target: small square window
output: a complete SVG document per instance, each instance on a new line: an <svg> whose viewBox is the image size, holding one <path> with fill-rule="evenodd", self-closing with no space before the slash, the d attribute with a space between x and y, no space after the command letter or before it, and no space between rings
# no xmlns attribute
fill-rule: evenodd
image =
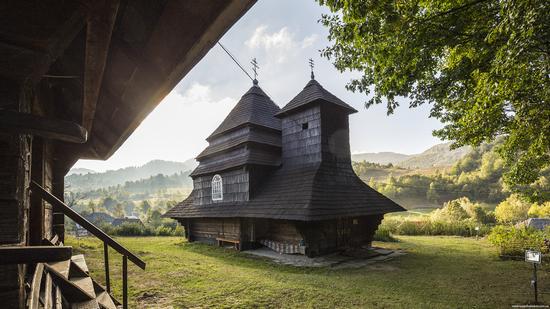
<svg viewBox="0 0 550 309"><path fill-rule="evenodd" d="M307 122L306 123L302 123L302 130L304 130L308 129L309 125Z"/></svg>

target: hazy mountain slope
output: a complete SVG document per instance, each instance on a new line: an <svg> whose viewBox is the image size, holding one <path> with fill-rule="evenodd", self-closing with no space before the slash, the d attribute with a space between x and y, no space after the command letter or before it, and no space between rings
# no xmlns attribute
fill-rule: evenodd
<svg viewBox="0 0 550 309"><path fill-rule="evenodd" d="M81 174L96 173L96 171L90 169L84 168L72 168L67 175L77 174Z"/></svg>
<svg viewBox="0 0 550 309"><path fill-rule="evenodd" d="M419 168L442 167L451 166L471 151L471 147L467 146L452 150L450 148L450 143L444 143L433 146L420 154L414 155L407 159L396 164L401 167L408 168Z"/></svg>
<svg viewBox="0 0 550 309"><path fill-rule="evenodd" d="M178 162L158 160L151 161L142 166L136 167L129 167L116 170L110 170L102 173L84 174L70 174L65 177L65 181L71 191L85 191L112 186L121 185L128 181L134 181L160 174L166 175L170 175L191 170L195 168L196 164L194 159L183 162Z"/></svg>
<svg viewBox="0 0 550 309"><path fill-rule="evenodd" d="M390 163L395 164L409 159L412 156L404 154L392 152L380 152L378 153L364 153L352 154L352 161L359 162L365 161L373 163L382 164L386 164Z"/></svg>

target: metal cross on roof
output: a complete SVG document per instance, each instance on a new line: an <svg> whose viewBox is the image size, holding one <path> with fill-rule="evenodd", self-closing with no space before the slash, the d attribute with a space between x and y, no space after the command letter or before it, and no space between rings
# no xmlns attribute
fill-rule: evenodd
<svg viewBox="0 0 550 309"><path fill-rule="evenodd" d="M312 58L309 59L309 63L311 70L311 79L314 79L314 62Z"/></svg>
<svg viewBox="0 0 550 309"><path fill-rule="evenodd" d="M258 83L257 78L257 71L259 68L256 58L253 58L251 62L252 66L252 69L254 74L254 78L253 83L256 84Z"/></svg>

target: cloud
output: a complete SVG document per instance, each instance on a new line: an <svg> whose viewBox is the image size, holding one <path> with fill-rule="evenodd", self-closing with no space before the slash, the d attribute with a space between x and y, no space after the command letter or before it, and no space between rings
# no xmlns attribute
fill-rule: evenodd
<svg viewBox="0 0 550 309"><path fill-rule="evenodd" d="M318 37L318 35L316 34L312 34L312 35L305 37L302 42L301 46L302 48L306 48L311 46L317 41Z"/></svg>
<svg viewBox="0 0 550 309"><path fill-rule="evenodd" d="M317 40L318 36L315 34L310 35L300 40L295 39L296 35L287 28L289 27L283 27L277 31L273 32L268 32L268 28L265 24L257 27L251 37L244 42L246 46L251 49L262 49L268 53L271 56L275 58L276 62L281 63L285 62L288 58L289 54L294 54L300 49L304 49L309 47Z"/></svg>

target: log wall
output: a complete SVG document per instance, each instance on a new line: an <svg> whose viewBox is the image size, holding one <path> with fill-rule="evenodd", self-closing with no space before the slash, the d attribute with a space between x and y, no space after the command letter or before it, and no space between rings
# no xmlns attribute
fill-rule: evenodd
<svg viewBox="0 0 550 309"><path fill-rule="evenodd" d="M26 245L28 230L28 211L30 203L29 193L32 139L30 135L0 132L0 245ZM24 284L26 267L22 265L0 265L0 296L2 300L2 306L6 308L24 308L25 293ZM32 93L27 89L12 82L1 80L0 85L0 108L8 109L23 112L29 112Z"/></svg>
<svg viewBox="0 0 550 309"><path fill-rule="evenodd" d="M200 218L198 219L189 219L188 225L189 233L188 237L190 241L196 241L214 244L216 242L216 238L221 238L235 240L240 240L241 234L240 218Z"/></svg>
<svg viewBox="0 0 550 309"><path fill-rule="evenodd" d="M332 252L346 248L356 248L364 246L370 246L375 232L382 220L383 215L374 215L352 218L342 218L334 220L330 220L302 223L297 225L299 230L305 239L306 247L306 255L312 257Z"/></svg>

